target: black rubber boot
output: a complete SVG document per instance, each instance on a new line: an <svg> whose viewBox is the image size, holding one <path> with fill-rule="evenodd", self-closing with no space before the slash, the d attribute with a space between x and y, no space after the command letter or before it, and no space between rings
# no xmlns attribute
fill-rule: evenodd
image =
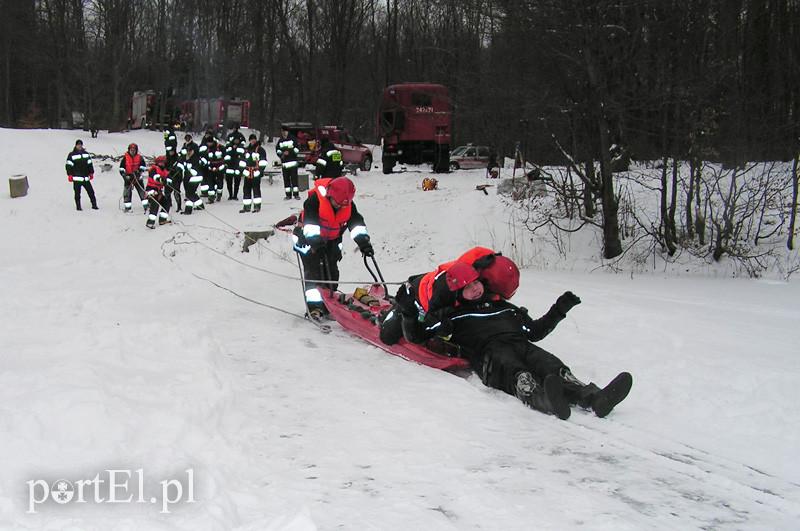
<svg viewBox="0 0 800 531"><path fill-rule="evenodd" d="M618 375L605 387L594 394L592 401L591 406L596 415L601 418L606 416L621 402L626 398L632 386L632 375L627 372L623 372Z"/></svg>
<svg viewBox="0 0 800 531"><path fill-rule="evenodd" d="M547 376L540 386L529 372L522 372L517 375L516 396L528 406L538 411L548 414L552 414L563 420L568 419L571 413L570 406L564 395L561 378L553 374Z"/></svg>

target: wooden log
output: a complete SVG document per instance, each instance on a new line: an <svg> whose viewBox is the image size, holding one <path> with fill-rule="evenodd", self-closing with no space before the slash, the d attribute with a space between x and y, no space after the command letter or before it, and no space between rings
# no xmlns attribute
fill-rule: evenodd
<svg viewBox="0 0 800 531"><path fill-rule="evenodd" d="M28 180L26 175L17 174L10 177L9 180L9 184L10 194L11 198L21 197L26 196L29 188Z"/></svg>

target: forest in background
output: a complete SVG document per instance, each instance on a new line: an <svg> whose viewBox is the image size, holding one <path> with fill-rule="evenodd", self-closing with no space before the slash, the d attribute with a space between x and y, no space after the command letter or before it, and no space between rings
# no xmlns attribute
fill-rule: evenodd
<svg viewBox="0 0 800 531"><path fill-rule="evenodd" d="M313 0L2 0L0 51L0 127L56 127L71 120L73 111L81 112L101 128L121 128L127 121L132 92L150 89L184 98L240 97L251 100L250 126L274 136L282 120L344 125L366 142L377 142L376 117L381 91L389 84L407 81L435 82L448 86L453 107L453 145L471 142L492 146L501 156L513 156L518 145L527 162L565 166L570 184L563 187L565 214L601 227L604 259L623 255L626 232L620 217L621 190L614 173L629 168L629 160L658 161L661 177L654 190L660 197L660 214L649 231L666 257L681 249L716 242L707 250L715 259L743 254L736 228L758 212L780 211L777 231L791 250L796 229L800 143L800 0ZM740 208L748 166L760 161L791 161L774 194L769 188L778 181L767 168L752 179L755 202L747 200L745 215ZM719 189L718 217L707 209ZM757 231L752 246L764 239Z"/></svg>
<svg viewBox="0 0 800 531"><path fill-rule="evenodd" d="M800 125L800 0L785 0L331 0L2 0L2 37L0 41L0 125L14 127L34 124L55 127L79 110L105 128L124 124L133 90L174 90L179 97L242 97L251 100L253 126L274 133L280 121L293 120L343 124L366 141L375 141L375 117L381 91L387 84L406 81L438 82L450 88L454 111L454 133L457 144L469 141L493 146L509 156L520 141L529 159L542 163L564 163L554 138L577 158L598 157L599 150L615 144L637 159L658 159L667 154L687 159L695 152L705 159L738 162L757 160L790 160L797 150Z"/></svg>

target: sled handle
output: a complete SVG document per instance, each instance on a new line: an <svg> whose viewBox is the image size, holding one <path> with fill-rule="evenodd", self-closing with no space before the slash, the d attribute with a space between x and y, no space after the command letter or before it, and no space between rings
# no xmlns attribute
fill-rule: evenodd
<svg viewBox="0 0 800 531"><path fill-rule="evenodd" d="M370 257L372 261L378 276L376 276L372 269L371 269L367 260L368 256L363 256L363 260L365 267L369 273L372 277L375 283L381 283L384 289L384 295L388 301L389 296L389 292L385 280L374 256L374 255Z"/></svg>

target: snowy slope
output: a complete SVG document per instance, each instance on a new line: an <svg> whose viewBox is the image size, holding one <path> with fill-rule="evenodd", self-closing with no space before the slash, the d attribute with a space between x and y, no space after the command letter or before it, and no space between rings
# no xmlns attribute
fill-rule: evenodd
<svg viewBox="0 0 800 531"><path fill-rule="evenodd" d="M0 197L0 273L4 294L0 313L0 529L504 529L795 529L800 518L800 482L796 328L800 315L798 283L526 270L514 301L542 314L560 293L570 288L584 300L542 345L562 357L578 377L604 384L622 369L634 373L632 395L605 420L577 410L566 423L530 410L513 398L484 387L475 377L462 378L390 357L336 329L326 337L298 317L245 301L201 278L295 315L303 312L299 283L283 277L298 275L285 233L240 254L241 230L265 228L294 211L299 203L282 201L282 185L264 185L264 209L260 214L238 215L239 204L227 201L152 232L144 228L145 216L119 212L121 181L115 167L94 180L101 210L76 212L63 170L64 158L78 136L94 154L120 155L133 140L146 156L162 152L159 133L103 134L96 140L69 131L0 131L0 176L26 172L32 185L27 198ZM481 170L438 176L441 190L423 193L418 187L427 170L384 176L379 169L356 176L357 202L367 221L385 278L396 281L452 258L476 243L509 249L508 209L497 196L473 190L484 179ZM109 469L143 470L148 496L161 480L194 474L194 502L175 504L167 514L154 503L43 503L29 514L29 480L88 479ZM354 245L346 238L342 280L367 280Z"/></svg>

